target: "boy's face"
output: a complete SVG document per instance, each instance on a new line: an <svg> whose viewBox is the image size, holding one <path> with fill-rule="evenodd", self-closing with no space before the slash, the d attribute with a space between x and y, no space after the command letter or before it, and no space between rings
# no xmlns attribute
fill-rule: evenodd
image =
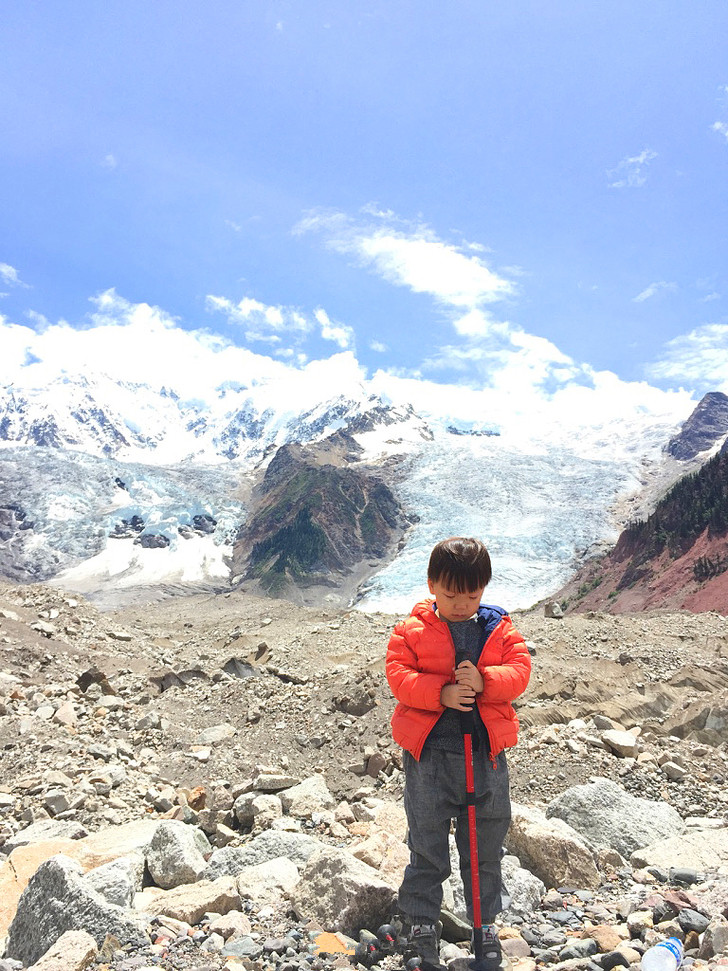
<svg viewBox="0 0 728 971"><path fill-rule="evenodd" d="M439 613L447 621L456 622L469 619L477 610L483 594L484 587L474 591L466 592L459 592L452 590L441 581L427 580L430 593L434 595Z"/></svg>

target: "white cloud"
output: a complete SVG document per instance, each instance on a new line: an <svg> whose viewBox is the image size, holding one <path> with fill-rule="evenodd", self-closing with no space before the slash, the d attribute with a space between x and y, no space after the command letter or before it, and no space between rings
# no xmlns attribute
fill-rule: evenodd
<svg viewBox="0 0 728 971"><path fill-rule="evenodd" d="M381 222L359 225L343 213L335 212L312 213L299 222L294 231L298 233L317 231L324 235L330 248L353 256L360 264L371 268L386 281L398 286L404 286L416 293L428 294L440 305L459 314L502 300L516 292L514 283L493 271L480 256L473 254L473 249L482 250L479 244L466 243L459 245L443 241L428 226L407 224L397 218L389 211L367 209L364 214L377 217Z"/></svg>
<svg viewBox="0 0 728 971"><path fill-rule="evenodd" d="M675 386L689 387L701 393L718 390L728 393L728 324L706 323L686 334L674 338L665 345L663 356L647 368L647 374L652 380L668 382Z"/></svg>
<svg viewBox="0 0 728 971"><path fill-rule="evenodd" d="M279 305L268 305L249 297L242 298L237 304L224 297L209 295L206 300L208 309L226 315L229 324L243 326L246 340L253 342L264 342L277 345L281 344L284 337L295 344L312 331L314 323L296 308ZM292 349L287 347L281 350L285 353Z"/></svg>
<svg viewBox="0 0 728 971"><path fill-rule="evenodd" d="M712 125L712 130L717 132L723 135L728 141L728 123L717 121Z"/></svg>
<svg viewBox="0 0 728 971"><path fill-rule="evenodd" d="M105 374L119 381L147 383L154 388L171 385L184 397L197 398L212 395L215 389L227 381L239 382L272 379L289 371L285 365L231 344L223 338L202 330L184 330L176 319L156 306L129 303L110 289L94 298L95 311L80 325L73 326L63 320L39 330L2 321L0 381L42 387L64 374Z"/></svg>
<svg viewBox="0 0 728 971"><path fill-rule="evenodd" d="M369 348L373 351L377 353L385 353L388 349L388 345L380 341L376 340L372 340L369 344Z"/></svg>
<svg viewBox="0 0 728 971"><path fill-rule="evenodd" d="M118 162L116 158L113 154L109 153L104 158L102 162L102 166L112 170L118 168Z"/></svg>
<svg viewBox="0 0 728 971"><path fill-rule="evenodd" d="M673 282L660 281L652 283L631 300L640 303L646 301L660 292L668 291L673 292L677 290L677 284Z"/></svg>
<svg viewBox="0 0 728 971"><path fill-rule="evenodd" d="M495 316L492 309L495 303L512 297L516 292L515 283L494 271L480 255L486 249L478 244L455 245L439 238L430 228L406 223L391 212L368 207L364 214L377 220L358 224L342 212L311 213L295 228L297 233L316 232L323 234L328 246L338 252L352 255L360 264L372 269L388 282L431 297L438 310L445 315L452 329L452 339L429 343L416 373L455 372L462 383L477 387L517 387L521 396L550 393L577 378L582 371L571 359L546 339L526 333L522 328Z"/></svg>
<svg viewBox="0 0 728 971"><path fill-rule="evenodd" d="M283 305L267 305L253 298L245 297L236 304L226 298L210 295L206 298L208 310L224 314L230 324L244 327L245 339L250 342L258 341L278 346L277 355L286 358L294 358L302 341L314 331L318 331L323 339L332 341L343 349L353 348L355 341L354 330L348 325L333 321L323 308L317 308L310 316L297 308ZM283 346L284 337L287 343Z"/></svg>
<svg viewBox="0 0 728 971"><path fill-rule="evenodd" d="M6 263L0 263L0 280L7 285L12 286L17 286L28 289L28 285L23 282L19 277L18 272L14 267Z"/></svg>
<svg viewBox="0 0 728 971"><path fill-rule="evenodd" d="M338 323L334 323L323 308L318 308L314 311L314 315L321 328L321 335L323 339L332 341L343 349L348 349L354 346L354 332L351 327Z"/></svg>
<svg viewBox="0 0 728 971"><path fill-rule="evenodd" d="M609 183L609 188L637 188L643 186L646 182L645 170L652 160L658 157L657 153L645 148L639 155L628 157L619 162L617 166L607 173L610 179L615 179Z"/></svg>

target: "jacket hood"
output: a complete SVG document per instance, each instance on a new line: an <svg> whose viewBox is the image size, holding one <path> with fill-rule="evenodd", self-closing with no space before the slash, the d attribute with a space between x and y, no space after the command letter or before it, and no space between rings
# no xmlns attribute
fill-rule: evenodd
<svg viewBox="0 0 728 971"><path fill-rule="evenodd" d="M478 608L477 613L478 621L490 630L499 623L502 618L508 616L506 610L498 606L481 603ZM436 615L436 603L434 598L427 598L413 607L410 615L419 619L425 623L432 624L446 623Z"/></svg>

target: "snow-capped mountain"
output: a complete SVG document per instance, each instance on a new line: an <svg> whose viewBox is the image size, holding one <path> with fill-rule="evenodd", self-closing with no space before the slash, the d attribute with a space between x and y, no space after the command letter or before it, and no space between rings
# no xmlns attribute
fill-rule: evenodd
<svg viewBox="0 0 728 971"><path fill-rule="evenodd" d="M428 550L442 535L471 534L483 537L491 546L496 574L489 597L511 608L527 606L559 587L573 571L578 558L593 545L615 539L621 523L613 508L618 497L637 491L650 471L660 464L664 445L679 426L675 415L642 411L584 424L578 432L564 431L553 417L526 429L449 405L441 410L394 399L369 382L349 383L346 393L328 394L320 375L313 375L294 392L264 380L223 387L212 401L184 399L172 388L117 382L100 375L62 376L40 388L5 387L0 393L0 574L19 580L44 579L97 595L108 588L208 583L220 588L230 583L232 543L256 500L252 487L279 446L321 442L336 432L344 432L356 442L358 454L345 460L378 472L415 523L402 538L395 556L371 567L358 604L365 609L404 610L422 593Z"/></svg>

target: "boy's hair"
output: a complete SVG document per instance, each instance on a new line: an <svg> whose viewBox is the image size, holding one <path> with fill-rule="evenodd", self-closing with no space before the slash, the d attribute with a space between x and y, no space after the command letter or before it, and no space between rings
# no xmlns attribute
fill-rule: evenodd
<svg viewBox="0 0 728 971"><path fill-rule="evenodd" d="M477 539L466 537L452 537L436 544L431 553L428 566L428 580L445 584L450 589L457 592L472 592L484 588L490 581L492 574L491 560L485 545Z"/></svg>

